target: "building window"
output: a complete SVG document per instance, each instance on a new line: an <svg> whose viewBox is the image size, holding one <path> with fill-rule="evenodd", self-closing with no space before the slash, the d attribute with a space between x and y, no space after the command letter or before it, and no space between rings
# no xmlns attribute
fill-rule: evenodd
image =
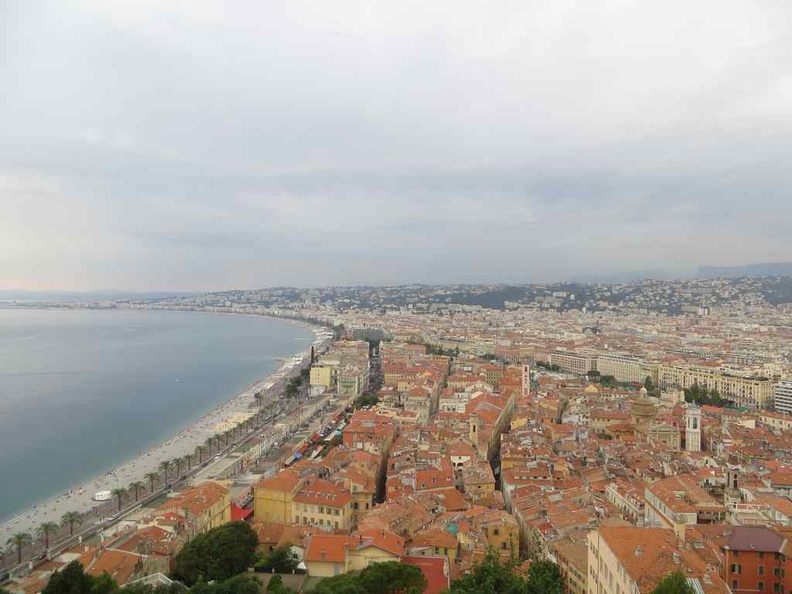
<svg viewBox="0 0 792 594"><path fill-rule="evenodd" d="M760 592L764 591L764 582L760 581L758 583L758 589Z"/></svg>
<svg viewBox="0 0 792 594"><path fill-rule="evenodd" d="M737 590L739 588L739 584L738 580L732 580L732 588L733 590Z"/></svg>
<svg viewBox="0 0 792 594"><path fill-rule="evenodd" d="M730 568L731 573L734 574L740 574L740 565L738 564L732 564Z"/></svg>
<svg viewBox="0 0 792 594"><path fill-rule="evenodd" d="M759 552L758 554L758 558L760 559L764 559L764 552Z"/></svg>
<svg viewBox="0 0 792 594"><path fill-rule="evenodd" d="M759 576L763 576L765 573L765 566L761 565L759 566L758 567L758 574Z"/></svg>

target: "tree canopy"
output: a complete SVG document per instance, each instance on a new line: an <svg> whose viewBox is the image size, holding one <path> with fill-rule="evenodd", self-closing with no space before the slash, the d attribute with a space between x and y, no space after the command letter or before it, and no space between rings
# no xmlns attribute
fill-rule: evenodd
<svg viewBox="0 0 792 594"><path fill-rule="evenodd" d="M701 405L709 405L721 407L726 405L730 402L727 400L722 398L716 389L710 389L700 386L696 382L689 388L685 388L684 393L686 402L694 402Z"/></svg>
<svg viewBox="0 0 792 594"><path fill-rule="evenodd" d="M675 572L665 576L655 589L652 592L652 594L695 594L694 590L687 582L685 575L680 572Z"/></svg>
<svg viewBox="0 0 792 594"><path fill-rule="evenodd" d="M475 566L472 572L452 582L449 592L453 594L561 594L563 587L563 580L557 565L550 561L536 561L531 564L527 578L518 575L515 571L514 561L502 561L496 552L490 551L482 563Z"/></svg>
<svg viewBox="0 0 792 594"><path fill-rule="evenodd" d="M201 582L194 585L190 590L190 594L260 594L261 590L261 583L255 576L251 576L247 574L241 574L222 581L210 583Z"/></svg>
<svg viewBox="0 0 792 594"><path fill-rule="evenodd" d="M298 594L295 590L283 584L282 576L275 574L270 580L267 586L267 594Z"/></svg>
<svg viewBox="0 0 792 594"><path fill-rule="evenodd" d="M420 568L395 561L388 561L367 566L359 575L345 574L330 578L326 578L318 583L316 587L312 590L312 594L420 594L427 583Z"/></svg>
<svg viewBox="0 0 792 594"><path fill-rule="evenodd" d="M62 570L52 574L46 587L42 590L42 594L109 594L118 590L116 582L106 574L96 578L86 574L82 565L76 560L66 565Z"/></svg>
<svg viewBox="0 0 792 594"><path fill-rule="evenodd" d="M186 594L190 591L185 586L179 582L174 582L169 585L159 585L155 586L146 584L137 584L127 585L120 590L120 594Z"/></svg>
<svg viewBox="0 0 792 594"><path fill-rule="evenodd" d="M260 571L266 572L285 573L290 573L296 569L299 563L299 557L292 551L290 546L282 546L275 549L262 559L255 563L255 568Z"/></svg>
<svg viewBox="0 0 792 594"><path fill-rule="evenodd" d="M255 562L255 552L258 542L257 535L246 522L236 521L224 525L197 536L187 543L177 556L173 573L174 578L179 580L190 586L198 582L223 581L246 571Z"/></svg>

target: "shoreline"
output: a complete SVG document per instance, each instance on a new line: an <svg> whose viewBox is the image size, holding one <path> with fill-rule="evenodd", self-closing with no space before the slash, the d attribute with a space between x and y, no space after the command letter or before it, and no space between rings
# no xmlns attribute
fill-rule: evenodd
<svg viewBox="0 0 792 594"><path fill-rule="evenodd" d="M30 504L27 508L0 522L0 543L4 543L14 533L27 532L34 536L36 527L43 522L50 521L60 524L61 516L68 511L76 511L83 514L106 502L97 502L93 498L96 491L118 488L126 489L133 481L142 481L145 485L143 492L148 493L148 484L144 475L149 472L158 472L160 462L195 453L196 446L205 444L207 438L224 431L216 427L233 421L235 415L249 412L257 391L268 392L296 366L291 361L299 355L302 364L310 354L310 347L318 344L326 328L298 320L250 313L241 315L250 315L291 322L311 330L315 338L308 347L295 352L266 375L255 379L240 392L219 402L199 418L190 422L168 436L167 440L158 442L139 452L137 456L128 458L103 474L92 476L81 483L59 489L59 493ZM232 312L214 312L150 308L151 311L180 311L190 313L228 313L238 316ZM70 309L88 310L105 308L79 307ZM54 307L39 307L38 309L67 309ZM126 310L139 308L116 308Z"/></svg>

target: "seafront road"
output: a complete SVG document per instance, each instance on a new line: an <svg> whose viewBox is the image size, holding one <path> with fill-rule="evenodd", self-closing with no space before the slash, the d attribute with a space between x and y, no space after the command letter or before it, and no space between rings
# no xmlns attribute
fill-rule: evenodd
<svg viewBox="0 0 792 594"><path fill-rule="evenodd" d="M45 521L59 523L65 512L76 511L84 515L82 524L74 526L74 538L68 538L68 528L62 529L59 535L50 537L51 544L50 557L76 543L79 536L84 538L135 510L143 504L181 485L184 481L180 479L156 488L154 494L150 494L145 474L158 471L161 462L194 453L197 446L204 445L208 438L220 432L215 428L237 413L250 411L257 391L264 391L264 404L278 400L283 395L286 382L309 363L309 350L303 354L301 363L292 367L283 366L264 379L256 382L242 393L225 402L167 441L117 468L82 485L75 485L69 492L34 507L0 526L0 547L15 533L27 532L35 538L36 527ZM93 500L94 493L101 490L126 489L133 481L142 481L145 485L140 494L140 502L127 504L118 514L115 500L100 504ZM267 424L241 436L220 451L221 456L255 436L261 434L299 404L295 405ZM42 542L38 542L24 550L23 567L33 560L47 557ZM211 459L201 466L195 465L189 473L184 469L181 475L191 478L212 463ZM0 568L10 569L16 562L16 551L3 558ZM316 345L318 354L329 346L329 340ZM17 572L22 568L13 568Z"/></svg>

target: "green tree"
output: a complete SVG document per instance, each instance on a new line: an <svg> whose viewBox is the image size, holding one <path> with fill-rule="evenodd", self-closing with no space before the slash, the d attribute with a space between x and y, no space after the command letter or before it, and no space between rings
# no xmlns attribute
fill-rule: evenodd
<svg viewBox="0 0 792 594"><path fill-rule="evenodd" d="M261 590L261 582L254 576L244 574L237 575L222 581L215 581L211 583L201 582L194 585L190 590L190 594L260 594Z"/></svg>
<svg viewBox="0 0 792 594"><path fill-rule="evenodd" d="M111 491L112 496L117 498L117 511L120 511L122 506L122 499L125 494L125 490L120 488L116 488Z"/></svg>
<svg viewBox="0 0 792 594"><path fill-rule="evenodd" d="M355 408L361 408L367 406L372 406L380 402L376 395L372 394L370 395L362 395L357 398L354 403Z"/></svg>
<svg viewBox="0 0 792 594"><path fill-rule="evenodd" d="M37 528L36 533L39 538L43 538L46 550L49 548L50 539L50 535L57 532L59 527L57 523L49 521L40 524Z"/></svg>
<svg viewBox="0 0 792 594"><path fill-rule="evenodd" d="M70 511L63 514L61 518L60 525L63 527L67 525L69 526L69 533L70 537L73 536L74 528L75 525L80 525L83 521L81 516L79 512L74 511Z"/></svg>
<svg viewBox="0 0 792 594"><path fill-rule="evenodd" d="M275 574L270 580L267 586L267 594L297 594L296 590L287 586L283 584L282 576Z"/></svg>
<svg viewBox="0 0 792 594"><path fill-rule="evenodd" d="M680 572L675 572L665 576L651 594L695 594L695 591L688 583L685 575Z"/></svg>
<svg viewBox="0 0 792 594"><path fill-rule="evenodd" d="M452 582L449 592L453 594L544 594L541 592L530 589L528 580L514 573L514 561L503 562L495 551L490 550L483 561L474 567L472 572ZM535 578L538 584L540 578Z"/></svg>
<svg viewBox="0 0 792 594"><path fill-rule="evenodd" d="M79 562L75 560L66 565L62 570L52 574L46 587L42 590L42 594L90 594L94 585L94 581L89 575L84 572L84 568Z"/></svg>
<svg viewBox="0 0 792 594"><path fill-rule="evenodd" d="M358 577L359 582L365 592L372 594L420 594L427 584L426 580L421 570L417 567L396 561L389 561L370 565L362 570Z"/></svg>
<svg viewBox="0 0 792 594"><path fill-rule="evenodd" d="M246 522L238 521L226 524L195 537L180 551L175 560L174 577L190 586L202 581L223 581L243 572L253 565L258 539L256 534Z"/></svg>
<svg viewBox="0 0 792 594"><path fill-rule="evenodd" d="M158 480L160 475L156 472L150 472L145 474L145 478L149 481L150 493L154 493L154 482Z"/></svg>
<svg viewBox="0 0 792 594"><path fill-rule="evenodd" d="M299 563L299 558L292 550L290 546L286 545L275 549L262 559L255 564L256 569L264 572L289 573L296 569Z"/></svg>
<svg viewBox="0 0 792 594"><path fill-rule="evenodd" d="M650 393L654 391L655 387L650 375L645 378L644 384L643 384L645 389Z"/></svg>
<svg viewBox="0 0 792 594"><path fill-rule="evenodd" d="M160 463L159 467L159 471L165 483L167 483L169 479L169 474L172 467L171 461L165 460Z"/></svg>
<svg viewBox="0 0 792 594"><path fill-rule="evenodd" d="M117 582L106 572L97 578L91 578L93 583L91 589L90 594L113 594L117 592L119 588Z"/></svg>
<svg viewBox="0 0 792 594"><path fill-rule="evenodd" d="M134 499L136 503L139 499L139 493L141 489L146 485L141 481L135 481L130 483L128 488L134 492Z"/></svg>
<svg viewBox="0 0 792 594"><path fill-rule="evenodd" d="M156 586L145 584L129 584L123 587L119 592L119 594L187 594L189 591L186 586L175 580L172 584L168 585L161 584Z"/></svg>
<svg viewBox="0 0 792 594"><path fill-rule="evenodd" d="M350 574L344 574L337 576L323 579L312 589L311 594L368 594L359 583L358 576Z"/></svg>
<svg viewBox="0 0 792 594"><path fill-rule="evenodd" d="M532 594L561 594L563 590L563 578L557 565L551 561L543 560L532 562L530 567L527 582L528 592Z"/></svg>
<svg viewBox="0 0 792 594"><path fill-rule="evenodd" d="M13 535L7 540L7 544L12 547L16 548L17 552L17 563L21 563L22 559L22 550L27 546L32 545L33 540L30 534L25 532L18 532Z"/></svg>

